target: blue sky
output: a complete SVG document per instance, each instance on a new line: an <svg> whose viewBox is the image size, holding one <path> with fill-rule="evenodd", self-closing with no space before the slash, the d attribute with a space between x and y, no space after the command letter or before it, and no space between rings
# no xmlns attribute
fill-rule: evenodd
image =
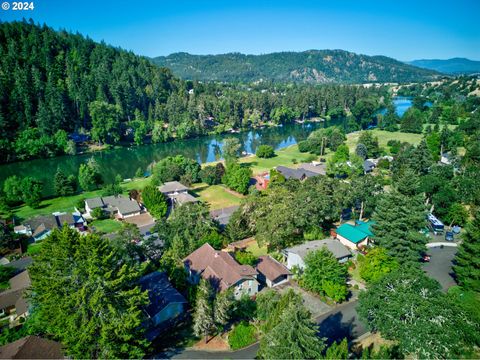
<svg viewBox="0 0 480 360"><path fill-rule="evenodd" d="M398 1L388 0L376 1L358 0L302 1L264 1L260 0L222 1L101 0L34 0L35 10L19 12L0 10L0 20L5 21L18 20L31 17L36 22L84 34L98 41L103 40L107 43L127 49L146 56L167 55L174 52L183 51L195 54L213 54L231 52L255 54L283 51L301 51L311 49L342 49L369 55L386 55L402 60L433 58L466 57L480 61L480 27L477 22L480 11L480 0L431 1L411 0Z"/></svg>

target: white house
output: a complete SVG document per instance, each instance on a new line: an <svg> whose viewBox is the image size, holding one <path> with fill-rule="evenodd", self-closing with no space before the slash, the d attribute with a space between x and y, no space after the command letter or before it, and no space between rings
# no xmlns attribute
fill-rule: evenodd
<svg viewBox="0 0 480 360"><path fill-rule="evenodd" d="M322 240L309 241L303 244L288 248L283 251L287 258L287 268L292 269L293 267L297 267L301 269L305 269L305 264L304 260L308 253L324 248L330 251L336 258L340 262L346 262L348 258L352 256L351 252L340 242L336 240L332 239L326 239Z"/></svg>

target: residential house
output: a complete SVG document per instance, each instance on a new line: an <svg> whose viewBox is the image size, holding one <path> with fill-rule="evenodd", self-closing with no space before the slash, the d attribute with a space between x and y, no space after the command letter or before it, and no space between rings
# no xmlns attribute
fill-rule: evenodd
<svg viewBox="0 0 480 360"><path fill-rule="evenodd" d="M209 211L212 219L217 221L220 225L221 227L225 227L229 222L231 217L235 211L240 207L238 206L232 206L224 208Z"/></svg>
<svg viewBox="0 0 480 360"><path fill-rule="evenodd" d="M30 266L33 262L33 258L29 256L28 257L24 257L13 261L8 263L7 266L15 269L17 273L19 273L26 270L28 266Z"/></svg>
<svg viewBox="0 0 480 360"><path fill-rule="evenodd" d="M296 179L302 181L310 177L318 176L320 174L304 169L296 169L290 168L283 166L277 166L275 169L285 177L285 179Z"/></svg>
<svg viewBox="0 0 480 360"><path fill-rule="evenodd" d="M302 170L308 171L312 173L316 173L317 175L321 175L325 176L326 174L326 163L316 162L315 161L311 163L301 163L298 168Z"/></svg>
<svg viewBox="0 0 480 360"><path fill-rule="evenodd" d="M171 285L166 274L161 272L156 271L144 276L140 280L140 284L143 291L148 291L149 300L149 304L145 307L145 311L148 317L147 334L153 335L150 337L153 338L160 332L151 328L161 328L164 330L173 322L185 312L185 307L187 303L186 299Z"/></svg>
<svg viewBox="0 0 480 360"><path fill-rule="evenodd" d="M0 347L0 358L3 359L63 359L64 357L62 346L59 342L54 341L35 336L30 335Z"/></svg>
<svg viewBox="0 0 480 360"><path fill-rule="evenodd" d="M22 318L28 317L29 305L24 295L26 290L31 286L31 281L27 270L16 275L9 280L10 289L4 291L0 293L0 318L8 318L10 324L14 324Z"/></svg>
<svg viewBox="0 0 480 360"><path fill-rule="evenodd" d="M34 241L39 241L44 239L50 234L52 230L58 227L58 225L56 217L52 215L48 215L44 216L40 216L32 218L28 220L24 223L25 226L31 229L32 234L31 236Z"/></svg>
<svg viewBox="0 0 480 360"><path fill-rule="evenodd" d="M186 203L192 202L198 202L198 199L194 197L188 193L189 188L177 181L170 181L172 182L167 182L157 188L166 196L166 197L170 199L172 206L177 205L182 205Z"/></svg>
<svg viewBox="0 0 480 360"><path fill-rule="evenodd" d="M257 190L262 191L260 190L265 190L268 186L270 179L269 173L264 173L254 176L254 183Z"/></svg>
<svg viewBox="0 0 480 360"><path fill-rule="evenodd" d="M140 215L142 211L142 208L136 200L123 195L100 197L93 198L85 200L85 207L86 213L88 217L92 217L91 213L94 209L99 208L107 213L115 216L120 219L127 218L133 216Z"/></svg>
<svg viewBox="0 0 480 360"><path fill-rule="evenodd" d="M359 248L367 246L369 242L369 238L374 235L371 230L371 226L375 223L372 221L365 222L357 220L354 225L346 223L338 227L335 231L337 239L343 244L347 247L354 250L358 250Z"/></svg>
<svg viewBox="0 0 480 360"><path fill-rule="evenodd" d="M352 255L350 251L340 242L336 240L332 239L325 239L321 240L309 241L303 244L298 245L284 250L283 251L287 258L287 268L292 269L293 267L297 267L301 269L305 269L305 258L310 252L318 250L325 248L331 252L335 257L338 261L342 263L347 261Z"/></svg>
<svg viewBox="0 0 480 360"><path fill-rule="evenodd" d="M288 282L290 279L292 274L285 266L276 260L269 256L260 256L257 263L255 267L258 273L258 281L261 283L266 284L267 287L274 287L281 284Z"/></svg>
<svg viewBox="0 0 480 360"><path fill-rule="evenodd" d="M32 233L30 226L26 225L19 225L14 227L14 232L15 234L24 235L29 237L33 234Z"/></svg>
<svg viewBox="0 0 480 360"><path fill-rule="evenodd" d="M87 223L80 212L74 212L72 213L53 213L52 215L40 216L28 220L22 225L16 226L14 230L17 234L23 233L32 237L35 242L42 240L48 236L54 228L61 228L64 224L81 232L85 231Z"/></svg>
<svg viewBox="0 0 480 360"><path fill-rule="evenodd" d="M80 212L76 211L77 212L69 213L56 213L52 214L54 215L56 219L57 225L60 229L63 225L67 225L68 227L77 229L79 231L85 231L86 229L87 222L86 221Z"/></svg>
<svg viewBox="0 0 480 360"><path fill-rule="evenodd" d="M193 284L198 284L201 278L209 281L216 290L221 292L232 288L234 297L238 299L245 294L251 296L255 295L258 291L257 271L252 267L248 265L240 265L229 253L222 251L217 251L207 243L198 249L185 258L183 262L188 275L189 282Z"/></svg>
<svg viewBox="0 0 480 360"><path fill-rule="evenodd" d="M366 174L372 172L376 166L374 162L371 160L368 159L363 162L363 166L364 174Z"/></svg>

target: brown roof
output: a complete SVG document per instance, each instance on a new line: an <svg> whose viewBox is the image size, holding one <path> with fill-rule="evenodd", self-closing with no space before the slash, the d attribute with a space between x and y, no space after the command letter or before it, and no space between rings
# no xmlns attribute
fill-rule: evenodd
<svg viewBox="0 0 480 360"><path fill-rule="evenodd" d="M60 343L35 336L27 336L9 344L0 347L0 358L3 359L63 359L64 357L62 350L62 346Z"/></svg>
<svg viewBox="0 0 480 360"><path fill-rule="evenodd" d="M31 285L31 282L27 271L24 271L9 280L10 287L11 288L7 290L0 293L0 309L5 309L15 305L17 315L21 315L28 311L28 302L24 297L24 293L27 288Z"/></svg>
<svg viewBox="0 0 480 360"><path fill-rule="evenodd" d="M272 281L283 275L291 275L291 272L283 265L271 257L269 256L260 256L257 263L256 268L258 272L262 274L268 279Z"/></svg>
<svg viewBox="0 0 480 360"><path fill-rule="evenodd" d="M11 290L19 290L27 288L31 285L31 281L29 276L28 271L23 271L9 280Z"/></svg>
<svg viewBox="0 0 480 360"><path fill-rule="evenodd" d="M250 278L258 274L253 267L246 265L241 265L229 254L225 252L216 250L207 243L195 251L184 259L184 264L192 271L200 274L205 279L216 281L218 281L218 289L222 291L230 287L243 278Z"/></svg>

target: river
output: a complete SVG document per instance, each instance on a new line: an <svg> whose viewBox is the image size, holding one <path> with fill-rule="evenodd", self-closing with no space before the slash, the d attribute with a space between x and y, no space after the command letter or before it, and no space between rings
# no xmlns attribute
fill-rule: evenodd
<svg viewBox="0 0 480 360"><path fill-rule="evenodd" d="M272 145L276 150L295 144L299 141L304 140L314 130L325 125L321 123L307 123L301 124L293 123L278 127L269 127L232 134L225 134L200 137L157 144L152 144L140 146L118 148L99 152L70 156L64 156L52 158L32 160L0 165L0 184L9 176L16 175L21 177L31 176L43 181L44 185L44 192L46 196L53 195L53 177L58 167L68 175L72 174L77 175L80 164L85 162L92 157L99 163L105 183L112 182L117 174L125 178L132 178L139 167L145 171L155 162L168 156L180 154L196 160L200 163L211 162L220 159L222 143L225 138L235 137L239 139L242 146L241 150L250 153L255 153L258 146L262 144Z"/></svg>
<svg viewBox="0 0 480 360"><path fill-rule="evenodd" d="M276 150L287 147L307 138L312 131L325 126L336 125L342 125L340 120L338 124L309 122L301 124L295 123L288 124L278 127L266 127L262 129L255 129L233 134L225 134L206 136L163 143L119 148L86 154L31 160L0 165L0 185L8 177L14 175L21 176L32 176L44 182L44 196L54 195L53 186L53 177L58 168L68 175L77 175L79 166L92 157L97 161L102 171L103 180L107 183L112 182L117 174L124 178L132 178L139 167L145 173L152 164L168 156L180 154L196 160L200 163L212 162L220 159L222 143L225 138L234 137L239 139L242 146L241 150L250 153L255 153L258 146L264 144L273 146ZM397 113L401 117L412 105L412 99L404 97L397 97L392 100Z"/></svg>

